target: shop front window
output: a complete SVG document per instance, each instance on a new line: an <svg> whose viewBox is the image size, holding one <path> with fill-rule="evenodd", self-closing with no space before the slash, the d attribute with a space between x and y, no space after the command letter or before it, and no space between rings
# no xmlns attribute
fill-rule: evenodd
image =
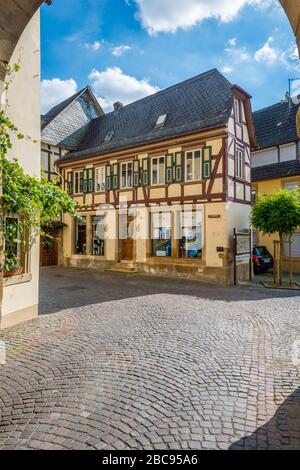
<svg viewBox="0 0 300 470"><path fill-rule="evenodd" d="M171 255L172 244L171 237L171 212L162 212L158 213L152 213L152 252L153 256L162 257L170 257Z"/></svg>
<svg viewBox="0 0 300 470"><path fill-rule="evenodd" d="M180 242L180 258L198 258L202 256L203 239L202 222L202 216L201 212L192 211L188 212L181 212L181 230L182 236Z"/></svg>
<svg viewBox="0 0 300 470"><path fill-rule="evenodd" d="M76 219L76 238L75 249L75 253L81 255L85 255L86 253L87 240L86 233L86 217L81 217L80 219Z"/></svg>
<svg viewBox="0 0 300 470"><path fill-rule="evenodd" d="M104 256L105 252L104 230L104 216L94 216L92 219L92 239L93 255L98 256Z"/></svg>

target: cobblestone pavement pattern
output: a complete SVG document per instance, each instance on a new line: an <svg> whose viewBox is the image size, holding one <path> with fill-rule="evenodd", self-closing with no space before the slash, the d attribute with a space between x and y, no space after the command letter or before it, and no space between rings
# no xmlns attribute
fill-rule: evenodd
<svg viewBox="0 0 300 470"><path fill-rule="evenodd" d="M40 318L1 332L0 339L6 346L6 364L0 365L0 449L185 449L300 448L300 411L299 366L296 360L298 344L300 351L300 297L297 292L268 291L258 287L225 288L176 279L162 279L136 275L126 275L47 267L42 273Z"/></svg>

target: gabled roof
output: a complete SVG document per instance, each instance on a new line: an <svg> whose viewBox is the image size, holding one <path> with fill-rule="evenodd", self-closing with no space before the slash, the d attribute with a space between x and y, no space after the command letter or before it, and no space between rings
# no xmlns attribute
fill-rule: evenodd
<svg viewBox="0 0 300 470"><path fill-rule="evenodd" d="M42 130L56 117L70 105L78 98L82 95L87 91L88 91L95 104L98 108L99 114L103 115L104 114L102 109L98 101L89 86L86 86L73 95L57 105L51 109L44 115L41 116L42 124Z"/></svg>
<svg viewBox="0 0 300 470"><path fill-rule="evenodd" d="M82 140L87 130L89 123L94 119L104 114L96 98L90 88L87 86L66 100L51 109L46 115L41 117L42 127L42 142L48 144L57 146L65 149L72 150L76 149L79 144Z"/></svg>
<svg viewBox="0 0 300 470"><path fill-rule="evenodd" d="M214 69L209 71L128 105L118 110L97 118L90 123L84 139L76 150L62 157L59 161L92 156L111 151L132 147L138 145L170 138L179 135L192 132L226 125L231 112L234 93L232 85L218 70ZM166 121L164 127L154 127L159 117L166 114ZM105 142L105 138L110 131L114 131L113 137L109 142Z"/></svg>
<svg viewBox="0 0 300 470"><path fill-rule="evenodd" d="M291 100L275 104L269 107L260 110L253 113L255 129L259 148L262 149L275 146L280 145L298 140L296 125L296 117L298 109L298 105L294 104Z"/></svg>
<svg viewBox="0 0 300 470"><path fill-rule="evenodd" d="M288 177L300 175L300 163L298 159L290 161L272 164L259 167L252 168L251 175L252 173L252 182L259 181L269 179L274 179L284 177Z"/></svg>

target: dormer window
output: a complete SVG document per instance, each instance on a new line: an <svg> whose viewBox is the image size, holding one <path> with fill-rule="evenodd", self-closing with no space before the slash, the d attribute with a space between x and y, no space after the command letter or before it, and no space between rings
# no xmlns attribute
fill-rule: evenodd
<svg viewBox="0 0 300 470"><path fill-rule="evenodd" d="M114 135L114 131L109 131L106 136L104 140L105 143L110 142L112 139Z"/></svg>
<svg viewBox="0 0 300 470"><path fill-rule="evenodd" d="M164 127L165 124L167 119L167 114L163 114L165 115L160 115L158 119L157 120L155 127L156 128L160 128Z"/></svg>

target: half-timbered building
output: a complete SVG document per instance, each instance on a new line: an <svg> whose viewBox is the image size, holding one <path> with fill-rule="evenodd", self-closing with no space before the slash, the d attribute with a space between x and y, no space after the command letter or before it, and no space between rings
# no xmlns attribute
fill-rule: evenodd
<svg viewBox="0 0 300 470"><path fill-rule="evenodd" d="M67 191L76 199L80 218L76 220L66 216L63 238L64 265L99 269L179 275L228 284L233 281L233 230L249 228L251 188L250 153L255 146L255 135L249 94L236 85L232 85L221 73L214 69L126 106L116 102L112 112L94 119L87 127L87 132L77 148L58 159L57 164ZM237 277L242 280L248 275L249 265L240 264Z"/></svg>

